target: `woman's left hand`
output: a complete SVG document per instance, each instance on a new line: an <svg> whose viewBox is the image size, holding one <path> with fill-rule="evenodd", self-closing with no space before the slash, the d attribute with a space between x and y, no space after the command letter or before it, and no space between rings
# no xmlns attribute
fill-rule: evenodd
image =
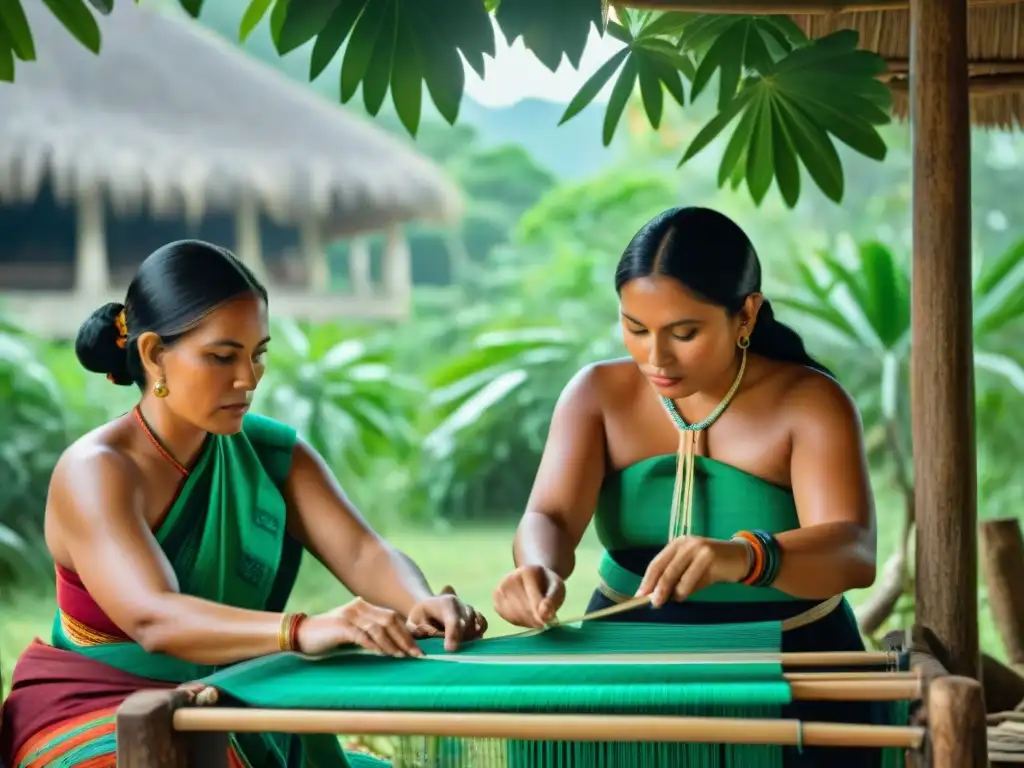
<svg viewBox="0 0 1024 768"><path fill-rule="evenodd" d="M654 608L659 608L669 600L682 601L697 591L715 583L741 581L747 574L750 562L749 548L743 541L725 541L693 536L682 536L670 542L649 564L636 596L651 595L651 603Z"/></svg>
<svg viewBox="0 0 1024 768"><path fill-rule="evenodd" d="M446 586L439 594L421 601L411 609L407 618L407 625L411 633L416 637L445 637L445 651L456 651L461 642L477 639L483 636L487 628L487 622L483 615L459 599L451 587Z"/></svg>

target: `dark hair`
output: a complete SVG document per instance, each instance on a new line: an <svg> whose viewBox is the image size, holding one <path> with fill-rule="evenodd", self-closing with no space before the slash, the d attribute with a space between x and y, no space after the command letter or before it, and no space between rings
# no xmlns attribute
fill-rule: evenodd
<svg viewBox="0 0 1024 768"><path fill-rule="evenodd" d="M251 292L267 300L267 292L248 268L226 249L198 240L184 240L167 244L153 252L143 261L128 288L124 304L109 303L93 312L80 327L75 344L77 358L88 371L106 374L114 384L126 386L135 383L141 388L146 387L145 374L138 352L137 339L144 332L155 332L165 345L172 345L189 331L209 312L230 299ZM128 337L122 340L117 318L123 310Z"/></svg>
<svg viewBox="0 0 1024 768"><path fill-rule="evenodd" d="M725 215L706 208L686 207L667 210L650 221L636 233L624 251L615 273L616 292L633 279L657 274L672 277L706 300L723 307L731 314L738 313L749 294L761 292L761 266L753 245L740 227ZM776 319L770 303L766 299L762 304L750 341L750 351L774 360L802 364L832 376L830 371L807 353L801 338L794 330Z"/></svg>

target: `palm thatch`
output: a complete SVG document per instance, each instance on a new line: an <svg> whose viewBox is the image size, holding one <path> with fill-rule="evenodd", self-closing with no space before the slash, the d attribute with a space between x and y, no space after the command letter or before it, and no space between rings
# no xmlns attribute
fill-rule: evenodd
<svg viewBox="0 0 1024 768"><path fill-rule="evenodd" d="M854 29L860 32L860 45L886 58L889 63L888 79L894 94L894 112L898 118L905 119L908 113L907 82L910 36L908 0L613 0L611 4L646 9L718 13L787 14L811 37L820 37L840 29ZM1007 129L1024 126L1024 0L969 0L968 45L972 122L979 127Z"/></svg>
<svg viewBox="0 0 1024 768"><path fill-rule="evenodd" d="M982 127L1009 130L1024 126L1024 0L988 0L969 8L968 44L971 123ZM856 29L860 34L861 46L879 54L889 62L890 78L894 99L894 114L901 119L906 119L909 108L907 80L910 51L910 16L906 8L881 11L860 11L826 14L800 14L793 17L810 37L820 37L841 29Z"/></svg>
<svg viewBox="0 0 1024 768"><path fill-rule="evenodd" d="M40 1L25 4L36 39L39 61L20 67L15 85L0 86L0 198L32 201L48 176L59 198L68 200L84 189L105 188L118 210L145 206L155 213L176 212L198 219L206 213L237 210L242 195L255 195L269 216L285 224L314 212L332 234L353 234L411 220L450 220L461 212L460 194L435 164L415 152L407 144L249 57L187 19L138 8L134 2L118 3L112 15L102 18L103 50L94 56L64 30Z"/></svg>

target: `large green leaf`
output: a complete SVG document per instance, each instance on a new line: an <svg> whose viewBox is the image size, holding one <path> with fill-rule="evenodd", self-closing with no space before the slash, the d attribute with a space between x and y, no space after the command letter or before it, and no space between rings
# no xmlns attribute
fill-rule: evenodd
<svg viewBox="0 0 1024 768"><path fill-rule="evenodd" d="M522 0L501 0L496 12L496 19L510 44L521 37L525 44L548 69L555 72L565 55L573 67L578 68L592 24L600 30L603 26L603 0Z"/></svg>
<svg viewBox="0 0 1024 768"><path fill-rule="evenodd" d="M24 61L30 61L35 59L35 50L32 34L20 0L0 0L0 29L5 40L15 56Z"/></svg>
<svg viewBox="0 0 1024 768"><path fill-rule="evenodd" d="M876 77L886 68L881 57L857 49L857 33L844 30L811 42L787 16L765 15L636 12L616 7L614 20L606 22L607 3L599 0L435 0L250 0L238 30L243 40L270 11L270 31L277 50L282 54L314 40L309 76L314 79L344 47L340 86L341 100L348 103L361 88L367 111L377 115L388 93L405 128L415 136L421 121L423 83L440 114L454 124L465 91L463 60L483 78L485 55L495 55L495 37L491 14L508 41L519 39L552 71L564 58L578 67L590 30L595 26L626 46L592 76L565 110L561 123L579 113L615 78L601 133L605 145L611 142L631 94L639 86L642 106L656 129L665 111L664 90L680 105L687 101L683 80L691 81L691 103L718 75L718 113L692 141L681 162L689 160L740 118L720 165L719 183L738 187L745 179L753 199L760 204L775 180L786 205L795 206L801 193L800 165L829 199L842 200L845 181L833 138L870 158L882 160L886 148L876 128L888 122L891 94ZM34 52L15 0L6 0L0 24L0 79L14 79L14 57L29 58ZM101 48L100 31L85 0L43 0L73 35L95 53ZM203 0L178 0L187 13L198 16ZM102 12L109 11L110 0L90 0Z"/></svg>
<svg viewBox="0 0 1024 768"><path fill-rule="evenodd" d="M720 113L695 137L680 163L689 161L723 132L738 116L742 115L720 167L719 183L738 174L739 159L746 157L745 177L754 200L760 203L773 177L779 179L780 190L787 205L795 205L799 189L792 158L796 156L820 189L834 202L842 201L844 186L842 167L832 136L862 154L881 161L887 149L876 128L889 122L887 111L891 105L891 94L876 78L886 68L882 58L857 48L858 34L852 31L840 31L794 50L783 59L763 66L755 76L748 77L735 96L729 68L727 90L720 94ZM732 66L721 48L712 47L698 68L694 88L709 56L718 56L711 62L713 67ZM735 30L746 29L737 22L728 27L730 51L758 36L747 34L742 37Z"/></svg>
<svg viewBox="0 0 1024 768"><path fill-rule="evenodd" d="M99 53L101 45L101 33L90 7L82 0L42 0L51 12L76 39L93 53ZM183 5L187 7L187 0L181 0Z"/></svg>
<svg viewBox="0 0 1024 768"><path fill-rule="evenodd" d="M1024 239L1022 239L984 269L977 279L975 285L974 310L975 333L982 336L1004 329L1012 323L1020 323L1024 318Z"/></svg>

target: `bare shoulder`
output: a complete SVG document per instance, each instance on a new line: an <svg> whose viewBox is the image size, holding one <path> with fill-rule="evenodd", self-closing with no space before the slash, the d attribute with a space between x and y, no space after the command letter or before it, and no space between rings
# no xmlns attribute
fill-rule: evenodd
<svg viewBox="0 0 1024 768"><path fill-rule="evenodd" d="M129 443L125 438L125 432L118 420L103 425L85 434L69 446L61 455L54 469L49 487L51 504L47 505L60 515L72 509L86 513L102 515L105 509L92 509L93 505L86 503L64 503L73 498L81 501L86 499L93 500L100 493L107 497L131 494L131 489L137 485L139 480L139 468L130 450Z"/></svg>
<svg viewBox="0 0 1024 768"><path fill-rule="evenodd" d="M780 400L781 409L795 431L833 431L837 429L859 431L861 427L860 415L852 397L838 381L824 373L804 366L786 366L786 370L780 372L781 395Z"/></svg>
<svg viewBox="0 0 1024 768"><path fill-rule="evenodd" d="M636 364L628 357L591 363L580 370L566 386L562 395L563 400L569 399L581 405L585 405L599 412L605 412L624 398L635 394L638 383L642 383Z"/></svg>

